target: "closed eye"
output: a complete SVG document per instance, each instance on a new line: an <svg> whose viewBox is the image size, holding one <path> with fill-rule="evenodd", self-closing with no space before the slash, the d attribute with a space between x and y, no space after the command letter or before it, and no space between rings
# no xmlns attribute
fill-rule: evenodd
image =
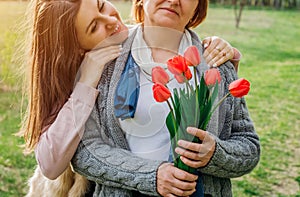
<svg viewBox="0 0 300 197"><path fill-rule="evenodd" d="M93 24L93 26L91 28L91 33L94 33L97 28L97 22L96 20Z"/></svg>
<svg viewBox="0 0 300 197"><path fill-rule="evenodd" d="M101 3L99 0L97 1L98 3L98 9L100 13L103 9L105 4L105 1L101 1Z"/></svg>
<svg viewBox="0 0 300 197"><path fill-rule="evenodd" d="M104 8L105 2L105 1L106 0L97 0L97 6L100 13ZM96 31L98 24L97 20L94 20L93 25L91 28L91 33L94 33Z"/></svg>

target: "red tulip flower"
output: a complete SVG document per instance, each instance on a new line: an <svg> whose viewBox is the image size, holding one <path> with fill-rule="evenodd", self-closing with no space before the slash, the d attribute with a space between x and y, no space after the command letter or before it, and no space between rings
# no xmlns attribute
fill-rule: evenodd
<svg viewBox="0 0 300 197"><path fill-rule="evenodd" d="M186 60L186 64L189 66L195 66L199 65L201 60L200 59L200 55L197 47L195 46L190 46L192 47L188 47L184 53L184 57Z"/></svg>
<svg viewBox="0 0 300 197"><path fill-rule="evenodd" d="M177 82L182 84L183 83L187 80L190 80L192 78L192 74L190 70L191 69L187 69L183 74L178 75L174 75L174 76L177 81Z"/></svg>
<svg viewBox="0 0 300 197"><path fill-rule="evenodd" d="M168 68L171 73L175 75L179 75L185 72L188 68L187 64L186 66L186 61L184 57L180 55L177 55L175 56L171 59L168 60L167 63Z"/></svg>
<svg viewBox="0 0 300 197"><path fill-rule="evenodd" d="M221 81L221 77L219 72L218 69L214 68L210 68L212 69L208 69L205 73L205 77L204 75L205 82L207 86L212 86L216 84L216 82L217 80L219 84Z"/></svg>
<svg viewBox="0 0 300 197"><path fill-rule="evenodd" d="M166 101L170 98L171 94L171 93L167 87L160 83L155 83L153 86L152 91L153 89L153 93L154 99L158 102L162 102Z"/></svg>
<svg viewBox="0 0 300 197"><path fill-rule="evenodd" d="M167 72L161 67L159 66L155 66L157 67L152 68L152 79L153 83L160 83L164 85L166 85L167 84L169 80L169 76Z"/></svg>
<svg viewBox="0 0 300 197"><path fill-rule="evenodd" d="M237 97L239 98L244 96L247 95L250 89L250 85L249 81L245 80L247 79L241 78L237 80L236 80L231 83L230 82L229 89L229 90L232 96Z"/></svg>
<svg viewBox="0 0 300 197"><path fill-rule="evenodd" d="M243 79L236 80L229 85L229 90L219 101L219 92L220 88L217 83L221 83L221 75L218 69L215 68L209 69L203 74L198 83L197 70L196 66L200 64L200 55L197 47L191 45L185 52L183 56L177 55L167 61L167 66L169 70L174 76L177 82L186 84L175 87L172 95L166 84L169 80L169 77L163 68L156 67L152 69L152 80L154 84L152 88L154 99L158 102L166 102L170 110L166 118L166 125L170 135L171 140L172 156L174 162L174 166L191 173L197 172L197 168L194 168L187 165L181 160L175 152L176 147L178 147L178 140L184 140L196 143L203 143L200 139L191 135L187 135L186 130L187 126L193 126L205 131L214 112L228 96L241 97L247 94L249 90L250 84L247 80ZM192 85L190 79L194 76L195 86ZM194 71L193 76L191 71Z"/></svg>
<svg viewBox="0 0 300 197"><path fill-rule="evenodd" d="M181 75L174 75L174 76L177 81L177 82L181 84L185 82L183 74L179 74Z"/></svg>
<svg viewBox="0 0 300 197"><path fill-rule="evenodd" d="M187 69L184 73L184 75L188 81L189 80L192 78L192 74L190 70L191 69Z"/></svg>

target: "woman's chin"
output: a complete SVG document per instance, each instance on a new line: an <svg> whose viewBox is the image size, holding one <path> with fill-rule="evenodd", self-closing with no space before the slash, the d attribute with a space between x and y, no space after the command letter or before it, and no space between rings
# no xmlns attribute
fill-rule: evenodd
<svg viewBox="0 0 300 197"><path fill-rule="evenodd" d="M94 49L103 48L109 46L121 44L128 38L128 34L129 32L127 27L125 28L121 31L117 33L116 33L102 41L95 47L94 48Z"/></svg>

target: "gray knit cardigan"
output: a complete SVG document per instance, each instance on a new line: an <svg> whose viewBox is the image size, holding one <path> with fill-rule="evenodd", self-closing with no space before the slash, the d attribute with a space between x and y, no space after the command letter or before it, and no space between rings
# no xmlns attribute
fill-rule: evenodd
<svg viewBox="0 0 300 197"><path fill-rule="evenodd" d="M143 159L136 156L131 153L124 134L118 123L118 121L114 115L113 101L116 88L127 59L136 30L134 30L133 34L126 40L123 46L123 52L117 60L108 64L100 80L98 88L100 92L93 110L85 126L85 131L77 150L72 160L73 168L79 173L91 180L96 182L96 186L93 197L129 197L133 195L132 191L138 191L143 194L151 196L159 196L156 189L156 182L157 170L163 161L158 161ZM234 98L229 96L213 115L207 129L216 141L216 148L213 156L209 163L204 167L198 169L203 173L203 177L205 194L217 197L221 197L232 196L230 177L238 177L250 172L258 164L260 153L260 148L259 139L254 129L253 123L249 116L244 98ZM220 85L219 98L223 97L228 91L228 84L238 78L231 62L227 62L218 68L221 74L222 80L222 84ZM193 42L201 51L201 57L203 51L202 47L196 34L191 31ZM201 74L208 68L202 57L202 62L198 69Z"/></svg>

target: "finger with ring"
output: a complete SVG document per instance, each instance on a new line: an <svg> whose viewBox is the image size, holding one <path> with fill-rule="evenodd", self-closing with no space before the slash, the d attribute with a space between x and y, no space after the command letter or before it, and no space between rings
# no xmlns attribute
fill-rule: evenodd
<svg viewBox="0 0 300 197"><path fill-rule="evenodd" d="M222 51L220 47L218 46L217 45L215 49L220 52Z"/></svg>

